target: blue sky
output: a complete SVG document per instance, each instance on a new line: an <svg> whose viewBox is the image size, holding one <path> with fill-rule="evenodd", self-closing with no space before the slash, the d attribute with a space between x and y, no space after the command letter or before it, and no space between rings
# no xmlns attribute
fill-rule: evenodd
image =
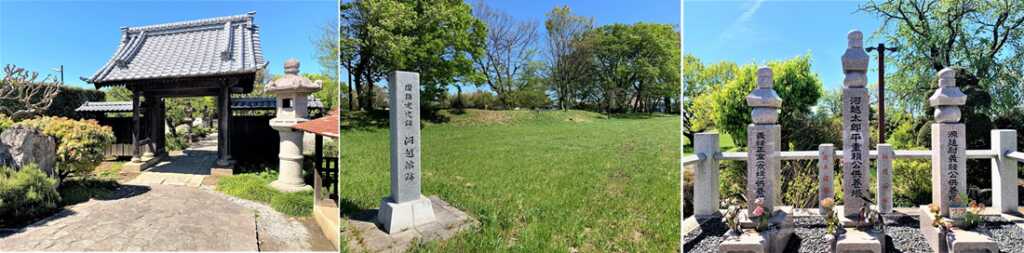
<svg viewBox="0 0 1024 253"><path fill-rule="evenodd" d="M860 29L865 35L865 47L877 45L880 41L872 35L881 25L881 19L866 13L856 12L861 1L689 1L684 2L683 50L700 58L705 65L723 60L732 61L741 64L756 62L760 64L770 60L781 60L808 53L812 55L812 70L820 76L826 89L838 89L842 83L841 56L847 47L846 34L853 29ZM877 78L875 56L872 51L871 71L868 75L870 83L875 83Z"/></svg>
<svg viewBox="0 0 1024 253"><path fill-rule="evenodd" d="M319 73L323 71L315 59L316 48L312 42L322 34L321 30L324 25L336 23L337 15L337 2L332 0L270 1L92 1L54 1L34 2L2 0L0 4L0 64L15 64L26 69L39 72L41 77L48 74L58 75L51 69L63 64L65 69L65 82L69 85L92 88L90 84L81 81L78 77L89 77L108 60L116 50L120 33L119 27L144 25L240 14L256 10L256 24L260 26L261 43L265 58L271 63L268 67L271 73L283 73L281 63L288 58L298 58L302 64L301 72Z"/></svg>

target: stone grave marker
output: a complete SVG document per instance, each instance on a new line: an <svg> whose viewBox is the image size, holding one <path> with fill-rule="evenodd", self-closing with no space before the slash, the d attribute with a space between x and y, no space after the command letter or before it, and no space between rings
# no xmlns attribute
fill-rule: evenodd
<svg viewBox="0 0 1024 253"><path fill-rule="evenodd" d="M843 137L843 177L842 184L844 195L844 214L848 216L857 214L860 209L866 202L857 196L869 197L869 137L869 115L870 99L868 89L865 87L867 83L866 74L868 62L868 56L863 48L863 34L858 30L854 30L848 33L848 47L842 58L842 64L845 75L842 95Z"/></svg>
<svg viewBox="0 0 1024 253"><path fill-rule="evenodd" d="M747 104L752 107L752 124L748 125L748 131L747 136L748 140L747 185L747 199L751 206L747 211L753 213L752 203L755 199L762 198L765 211L772 212L775 206L779 204L780 182L779 174L780 166L779 154L781 149L780 142L781 137L780 126L777 122L782 100L773 89L772 70L767 67L760 67L757 72L757 87L746 98Z"/></svg>
<svg viewBox="0 0 1024 253"><path fill-rule="evenodd" d="M878 144L877 147L876 172L877 178L877 199L876 197L879 212L884 214L892 212L893 206L893 176L892 172L893 168L893 160L895 156L894 152L890 144Z"/></svg>
<svg viewBox="0 0 1024 253"><path fill-rule="evenodd" d="M818 199L819 203L826 198L834 198L834 186L833 182L834 178L834 144L820 144L819 146L818 163L819 195ZM824 215L825 209L820 207L820 212Z"/></svg>
<svg viewBox="0 0 1024 253"><path fill-rule="evenodd" d="M961 116L959 106L966 104L966 96L955 85L955 70L948 68L939 71L939 87L929 99L930 105L936 107L934 115L936 123L931 124L932 162L931 176L932 180L932 199L939 207L941 216L948 216L950 205L959 202L959 195L966 193L966 158L965 127L963 123L959 123Z"/></svg>

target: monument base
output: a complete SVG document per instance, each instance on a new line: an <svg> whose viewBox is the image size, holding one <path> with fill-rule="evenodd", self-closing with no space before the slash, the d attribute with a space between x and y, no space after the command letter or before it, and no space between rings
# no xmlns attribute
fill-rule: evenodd
<svg viewBox="0 0 1024 253"><path fill-rule="evenodd" d="M377 217L377 223L386 233L391 234L397 233L422 225L434 222L436 219L430 199L422 196L418 199L400 203L393 203L390 197L383 198Z"/></svg>
<svg viewBox="0 0 1024 253"><path fill-rule="evenodd" d="M885 240L883 235L876 231L868 231L856 229L848 229L836 239L835 252L839 253L844 252L860 252L864 253L868 252L875 253L879 253L884 252Z"/></svg>
<svg viewBox="0 0 1024 253"><path fill-rule="evenodd" d="M979 233L956 228L952 229L953 236L951 241L947 239L947 234L942 232L939 228L932 226L933 221L938 218L933 215L928 206L921 206L919 218L920 222L920 229L922 234L928 243L932 251L940 253L955 252L999 252L998 245L989 237Z"/></svg>
<svg viewBox="0 0 1024 253"><path fill-rule="evenodd" d="M275 189L284 192L292 192L309 191L313 190L311 186L303 184L295 184L285 183L279 180L275 180L269 185Z"/></svg>
<svg viewBox="0 0 1024 253"><path fill-rule="evenodd" d="M133 160L129 162L124 164L121 169L121 173L128 173L135 174L140 173L151 167L155 165L161 161L166 159L167 157L165 154L160 156L155 156L142 159Z"/></svg>
<svg viewBox="0 0 1024 253"><path fill-rule="evenodd" d="M792 207L786 206L780 206L775 212L773 216L769 219L769 223L773 225L775 229L766 230L759 233L754 230L755 226L754 222L747 217L743 217L740 222L740 226L744 229L744 234L737 239L724 241L719 248L720 252L763 252L780 253L785 251L790 239L794 232L794 223L792 214ZM763 245L763 249L759 251L751 251L746 249L756 248L756 245ZM754 233L751 235L746 235L749 233ZM744 209L740 212L746 212Z"/></svg>

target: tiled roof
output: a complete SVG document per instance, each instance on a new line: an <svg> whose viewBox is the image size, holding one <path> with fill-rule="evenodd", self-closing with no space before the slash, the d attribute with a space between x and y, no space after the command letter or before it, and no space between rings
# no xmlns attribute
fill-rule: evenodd
<svg viewBox="0 0 1024 253"><path fill-rule="evenodd" d="M112 58L87 81L101 87L105 83L115 83L136 80L168 78L196 77L248 73L255 73L266 66L261 50L258 29L254 22L254 11L247 14L137 27L123 27L119 46Z"/></svg>
<svg viewBox="0 0 1024 253"><path fill-rule="evenodd" d="M233 110L249 110L272 109L276 109L276 99L273 97L249 97L247 98L233 98L231 106ZM114 102L87 102L76 109L75 112L132 112L131 101L116 101ZM307 105L308 108L323 108L323 103L319 100L311 96Z"/></svg>
<svg viewBox="0 0 1024 253"><path fill-rule="evenodd" d="M293 126L293 128L319 135L335 138L339 138L340 110L336 108L337 109L331 111L327 116L299 123Z"/></svg>

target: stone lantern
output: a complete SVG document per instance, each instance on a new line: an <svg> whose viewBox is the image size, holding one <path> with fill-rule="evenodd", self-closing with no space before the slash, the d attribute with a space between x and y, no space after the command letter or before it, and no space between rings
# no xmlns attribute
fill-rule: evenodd
<svg viewBox="0 0 1024 253"><path fill-rule="evenodd" d="M285 76L271 82L266 86L265 91L277 97L276 104L276 117L270 120L270 126L279 132L280 136L279 163L279 178L270 184L273 188L286 192L293 192L313 189L305 184L302 176L303 154L302 156L303 132L292 128L295 124L307 121L307 97L312 93L321 89L322 85L320 81L313 82L307 78L298 75L299 63L296 59L289 59L284 64Z"/></svg>

